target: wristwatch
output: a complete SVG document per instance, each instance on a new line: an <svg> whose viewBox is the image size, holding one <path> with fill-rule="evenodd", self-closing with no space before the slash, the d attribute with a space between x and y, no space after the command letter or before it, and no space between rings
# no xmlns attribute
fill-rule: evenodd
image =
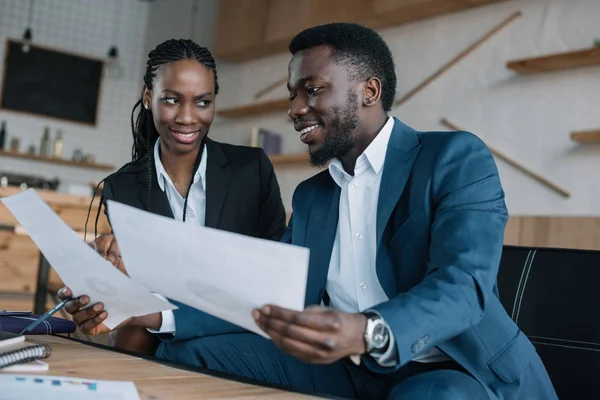
<svg viewBox="0 0 600 400"><path fill-rule="evenodd" d="M378 315L374 313L363 313L367 318L367 324L364 336L367 353L380 352L388 345L389 339L389 332L384 320Z"/></svg>

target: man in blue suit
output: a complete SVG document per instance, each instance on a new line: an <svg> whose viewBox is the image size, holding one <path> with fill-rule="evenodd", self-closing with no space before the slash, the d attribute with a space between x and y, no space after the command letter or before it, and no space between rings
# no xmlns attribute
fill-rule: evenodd
<svg viewBox="0 0 600 400"><path fill-rule="evenodd" d="M223 335L163 343L159 352L165 358L278 383L293 388L346 397L428 399L556 399L555 391L535 348L505 312L498 298L496 282L507 215L502 187L493 157L479 138L467 132L418 132L388 115L394 101L396 82L394 63L387 45L374 31L355 24L336 23L313 27L302 32L291 41L288 88L291 96L290 116L301 139L308 146L312 164L329 168L300 184L293 195L293 214L283 241L311 249L306 299L307 309L301 313L268 305L254 313L258 325L272 338L272 342L252 334Z"/></svg>

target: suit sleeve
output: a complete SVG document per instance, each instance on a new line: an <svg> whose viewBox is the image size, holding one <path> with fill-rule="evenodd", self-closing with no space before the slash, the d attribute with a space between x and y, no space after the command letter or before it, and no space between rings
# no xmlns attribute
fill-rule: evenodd
<svg viewBox="0 0 600 400"><path fill-rule="evenodd" d="M251 332L243 328L186 305L182 303L169 299L170 302L179 308L173 311L175 326L175 334L156 334L161 340L166 342L187 340L195 338L221 334Z"/></svg>
<svg viewBox="0 0 600 400"><path fill-rule="evenodd" d="M261 189L258 222L258 227L259 237L271 240L280 241L286 229L286 212L282 200L279 185L271 162L263 149L260 149L259 165Z"/></svg>
<svg viewBox="0 0 600 400"><path fill-rule="evenodd" d="M502 251L504 230L508 218L502 187L493 157L485 145L476 136L461 131L454 140L441 151L434 165L431 185L434 211L430 234L427 270L424 279L410 290L374 307L383 317L390 327L395 339L398 364L391 368L383 368L367 358L369 368L381 372L393 371L435 346L461 333L479 322L484 314L495 283Z"/></svg>

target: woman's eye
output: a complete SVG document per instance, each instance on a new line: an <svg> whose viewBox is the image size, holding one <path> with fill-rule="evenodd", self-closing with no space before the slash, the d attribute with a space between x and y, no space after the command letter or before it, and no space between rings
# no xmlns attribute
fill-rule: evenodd
<svg viewBox="0 0 600 400"><path fill-rule="evenodd" d="M164 98L163 101L168 104L173 104L171 105L177 104L178 100L175 98Z"/></svg>
<svg viewBox="0 0 600 400"><path fill-rule="evenodd" d="M198 102L198 106L203 107L208 107L211 103L211 101L207 100L202 100Z"/></svg>

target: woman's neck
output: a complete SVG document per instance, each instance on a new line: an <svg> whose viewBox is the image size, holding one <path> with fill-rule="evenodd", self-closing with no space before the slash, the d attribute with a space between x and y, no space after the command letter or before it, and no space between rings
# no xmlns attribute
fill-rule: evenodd
<svg viewBox="0 0 600 400"><path fill-rule="evenodd" d="M173 182L178 192L183 196L185 196L189 184L195 171L194 171L198 155L200 149L188 153L182 154L174 153L167 149L161 141L160 148L160 156L161 162L165 170Z"/></svg>

